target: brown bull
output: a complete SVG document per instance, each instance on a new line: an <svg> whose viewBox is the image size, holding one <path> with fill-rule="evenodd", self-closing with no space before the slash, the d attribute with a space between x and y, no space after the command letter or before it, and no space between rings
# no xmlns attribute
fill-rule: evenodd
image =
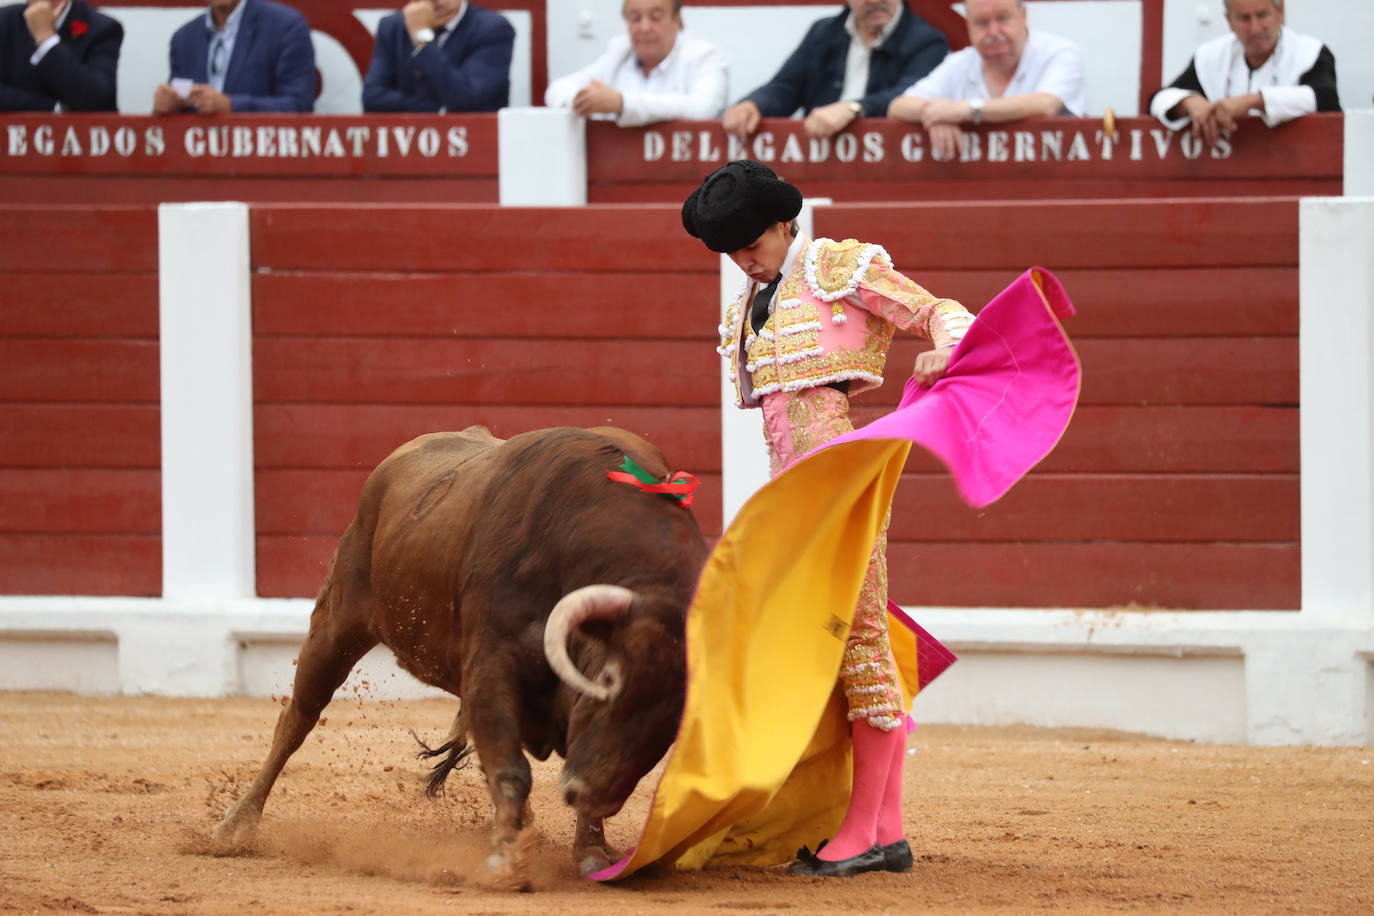
<svg viewBox="0 0 1374 916"><path fill-rule="evenodd" d="M542 761L555 751L565 759L559 787L578 815L573 854L583 874L605 866L616 856L605 844L601 821L617 812L640 779L666 751L675 736L685 692L685 614L708 550L699 526L682 503L606 477L628 456L661 481L671 470L657 448L624 430L556 428L499 440L481 426L458 433L430 434L404 444L378 466L363 487L356 517L343 535L317 599L299 658L292 697L278 719L270 752L255 780L213 833L219 843L238 844L250 838L279 773L359 658L379 643L391 648L403 669L462 700L448 743L428 755L446 754L430 781L434 792L452 768L475 749L494 805L492 870L522 872L517 836L525 826L532 773L521 746Z"/></svg>

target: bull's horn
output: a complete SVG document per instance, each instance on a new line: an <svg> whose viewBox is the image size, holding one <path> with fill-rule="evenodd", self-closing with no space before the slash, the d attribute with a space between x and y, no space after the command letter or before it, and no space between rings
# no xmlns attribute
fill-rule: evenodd
<svg viewBox="0 0 1374 916"><path fill-rule="evenodd" d="M554 607L546 623L544 637L544 651L551 668L564 682L580 692L601 700L609 699L616 684L600 684L589 679L578 669L569 656L567 642L572 631L587 620L616 618L626 613L635 597L635 592L620 586L599 584L580 588L564 596ZM607 671L615 682L614 672Z"/></svg>

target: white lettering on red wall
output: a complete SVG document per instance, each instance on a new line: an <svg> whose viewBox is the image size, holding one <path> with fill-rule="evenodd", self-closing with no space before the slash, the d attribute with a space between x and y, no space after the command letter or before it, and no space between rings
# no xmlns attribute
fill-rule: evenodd
<svg viewBox="0 0 1374 916"><path fill-rule="evenodd" d="M895 144L890 142L891 135L878 132L843 133L831 138L810 138L794 133L759 132L746 144L730 136L722 146L718 131L662 131L650 129L643 136L643 162L650 163L659 161L717 163L748 157L764 163L882 163L894 157L909 163L946 160L928 147L925 132L913 131L902 134ZM991 130L984 133L965 132L957 158L959 162L1023 163L1111 161L1120 157L1133 161L1182 159L1195 160L1206 154L1214 159L1230 159L1234 148L1225 136L1210 150L1200 139L1159 128L1130 130L1110 138L1101 128L1080 130Z"/></svg>

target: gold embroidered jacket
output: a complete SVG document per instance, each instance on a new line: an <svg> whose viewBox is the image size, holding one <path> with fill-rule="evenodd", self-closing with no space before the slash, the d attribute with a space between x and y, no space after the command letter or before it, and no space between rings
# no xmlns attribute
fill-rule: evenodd
<svg viewBox="0 0 1374 916"><path fill-rule="evenodd" d="M880 386L887 353L896 328L912 331L932 341L936 347L954 343L963 336L973 317L958 301L937 298L893 268L888 253L879 246L850 239L838 242L824 238L802 241L802 252L789 273L781 280L770 305L770 316L756 335L750 326L747 313L758 284L750 283L742 295L729 306L720 327L721 345L718 350L727 360L740 407L758 406L760 396L778 391L794 391L847 379L851 395Z"/></svg>

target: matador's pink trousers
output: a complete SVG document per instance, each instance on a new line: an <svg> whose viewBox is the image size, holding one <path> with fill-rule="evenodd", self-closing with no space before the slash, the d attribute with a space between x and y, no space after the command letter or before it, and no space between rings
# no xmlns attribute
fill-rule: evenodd
<svg viewBox="0 0 1374 916"><path fill-rule="evenodd" d="M888 584L886 554L889 515L873 546L864 583L859 596L840 671L841 684L848 702L850 722L865 720L873 727L888 732L906 723L896 666L888 636L887 613ZM770 456L770 476L775 477L804 454L840 435L853 431L847 395L835 389L823 386L793 392L781 391L765 395L760 398Z"/></svg>

